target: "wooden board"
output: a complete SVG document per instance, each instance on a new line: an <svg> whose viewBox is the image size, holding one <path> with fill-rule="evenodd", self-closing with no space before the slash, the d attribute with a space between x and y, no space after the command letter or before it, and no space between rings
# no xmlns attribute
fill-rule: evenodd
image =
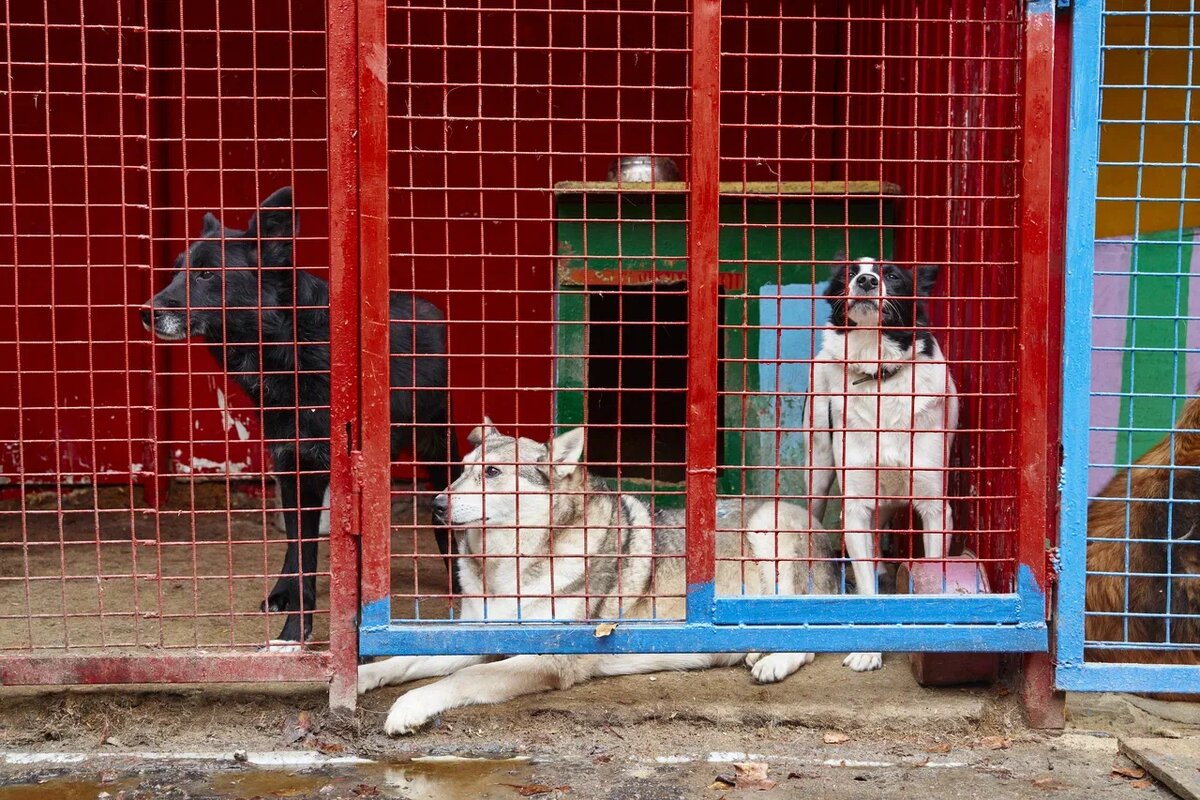
<svg viewBox="0 0 1200 800"><path fill-rule="evenodd" d="M1200 800L1200 737L1187 737L1178 739L1148 738L1121 739L1120 746L1122 752L1141 766L1183 800Z"/></svg>

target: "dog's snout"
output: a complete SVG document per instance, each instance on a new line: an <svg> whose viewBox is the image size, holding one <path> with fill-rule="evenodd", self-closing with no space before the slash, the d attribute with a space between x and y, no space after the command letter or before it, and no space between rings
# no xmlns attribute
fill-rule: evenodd
<svg viewBox="0 0 1200 800"><path fill-rule="evenodd" d="M152 329L152 313L150 307L143 307L140 311L141 320L146 329Z"/></svg>
<svg viewBox="0 0 1200 800"><path fill-rule="evenodd" d="M436 495L432 503L432 515L435 522L442 523L446 521L448 512L448 499L446 493L441 493Z"/></svg>
<svg viewBox="0 0 1200 800"><path fill-rule="evenodd" d="M875 274L871 273L864 273L857 276L855 283L860 290L867 291L874 291L878 288L879 280Z"/></svg>

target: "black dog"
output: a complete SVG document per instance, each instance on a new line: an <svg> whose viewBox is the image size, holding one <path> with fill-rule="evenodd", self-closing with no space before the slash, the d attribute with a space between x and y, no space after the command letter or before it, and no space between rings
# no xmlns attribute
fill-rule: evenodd
<svg viewBox="0 0 1200 800"><path fill-rule="evenodd" d="M225 228L211 212L204 217L201 237L176 259L174 280L151 299L141 313L144 326L165 341L202 336L217 360L262 409L262 429L270 450L280 489L289 544L280 576L262 606L265 611L290 611L279 638L284 642L301 642L311 636L320 511L329 482L330 455L329 290L325 281L293 267L293 237L298 223L290 186L267 197L244 231ZM391 445L393 454L415 439L416 459L427 465L438 488L451 485L461 471L456 443L450 427L445 332L441 310L421 298L393 292L390 302ZM453 579L449 531L438 528L435 536Z"/></svg>

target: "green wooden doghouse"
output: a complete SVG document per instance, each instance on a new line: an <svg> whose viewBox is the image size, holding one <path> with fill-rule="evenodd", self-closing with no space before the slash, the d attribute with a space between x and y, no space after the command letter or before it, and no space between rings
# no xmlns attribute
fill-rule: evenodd
<svg viewBox="0 0 1200 800"><path fill-rule="evenodd" d="M660 504L682 497L685 432L687 328L687 183L651 183L563 182L555 186L557 252L555 326L555 421L562 429L590 422L586 454L594 474L609 476L614 487L616 470L603 464L621 462L621 485L625 491L654 491ZM718 491L722 494L803 494L804 479L797 467L802 463L802 412L816 330L828 320L828 305L820 297L832 261L850 256L892 257L898 186L884 182L841 182L720 184L720 425Z"/></svg>

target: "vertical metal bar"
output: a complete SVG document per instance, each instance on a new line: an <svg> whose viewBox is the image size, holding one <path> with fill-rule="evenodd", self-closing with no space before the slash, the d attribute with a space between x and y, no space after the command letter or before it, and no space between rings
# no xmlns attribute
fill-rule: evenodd
<svg viewBox="0 0 1200 800"><path fill-rule="evenodd" d="M327 6L327 73L329 149L328 162L330 277L331 464L330 559L330 629L331 673L330 706L341 709L353 710L356 701L358 581L358 537L356 506L352 476L352 455L358 436L358 361L359 209L356 128L358 48L356 0L331 0Z"/></svg>
<svg viewBox="0 0 1200 800"><path fill-rule="evenodd" d="M719 0L692 0L691 91L691 137L689 206L688 319L689 343L686 452L687 466L687 618L689 622L712 621L715 560L714 537L716 505L717 368L718 337L719 148L720 38L721 17Z"/></svg>
<svg viewBox="0 0 1200 800"><path fill-rule="evenodd" d="M358 75L351 85L357 87L359 170L358 175L359 221L361 368L360 408L362 461L359 488L361 492L362 576L362 624L387 624L390 620L389 590L390 512L389 307L386 98L387 86L386 7L384 0L361 0L358 5Z"/></svg>
<svg viewBox="0 0 1200 800"><path fill-rule="evenodd" d="M1090 411L1091 357L1095 216L1097 183L1098 129L1102 0L1078 0L1073 10L1070 169L1067 198L1066 263L1063 358L1062 437L1063 457L1059 537L1061 561L1057 614L1057 685L1064 686L1063 671L1082 667L1084 642L1084 600L1086 560L1088 443Z"/></svg>
<svg viewBox="0 0 1200 800"><path fill-rule="evenodd" d="M1055 11L1054 37L1051 140L1051 207L1048 276L1049 337L1047 355L1051 365L1061 364L1063 331L1062 314L1056 310L1063 307L1063 274L1065 255L1065 214L1054 210L1066 208L1066 159L1069 141L1070 49L1070 14ZM1053 634L1050 630L1050 653L1028 653L1023 657L1020 692L1028 721L1034 728L1062 728L1065 724L1065 697L1054 688ZM1051 479L1057 475L1062 427L1059 418L1052 415L1046 420L1049 427L1045 455ZM1048 538L1052 547L1058 543L1057 518L1058 486L1055 480L1047 480L1046 503L1052 514ZM1062 400L1061 374L1051 367L1048 400L1049 409L1060 408ZM1048 573L1046 577L1047 603L1051 601L1056 576Z"/></svg>
<svg viewBox="0 0 1200 800"><path fill-rule="evenodd" d="M1017 459L1022 466L1018 473L1018 496L1017 589L1023 596L1022 621L1037 622L1046 619L1046 571L1045 544L1051 525L1046 485L1054 478L1045 459L1050 413L1048 402L1050 372L1048 331L1050 314L1049 257L1051 206L1051 138L1053 99L1054 14L1052 0L1033 0L1027 4L1024 37L1023 145L1021 187L1021 256L1018 277L1019 301L1017 367L1022 411L1018 418Z"/></svg>

